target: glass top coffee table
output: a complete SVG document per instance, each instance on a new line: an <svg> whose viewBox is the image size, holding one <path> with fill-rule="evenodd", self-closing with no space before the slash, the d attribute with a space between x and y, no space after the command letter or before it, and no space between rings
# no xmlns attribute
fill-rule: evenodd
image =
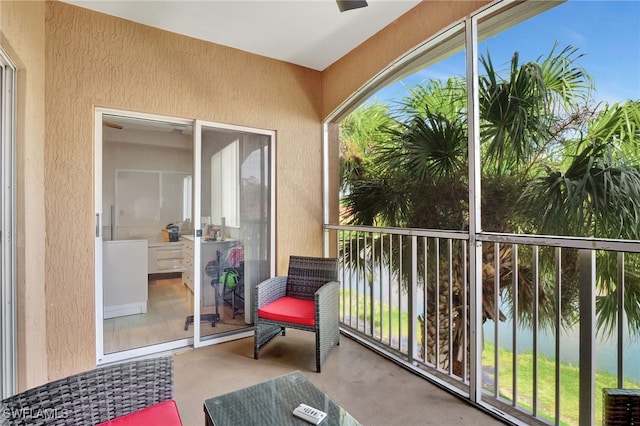
<svg viewBox="0 0 640 426"><path fill-rule="evenodd" d="M327 417L320 423L321 426L338 425L360 425L360 423L328 396L314 385L300 372L296 371L240 390L205 400L204 405L205 420L208 426L247 426L251 425L260 426L307 425L311 424L293 415L293 411L299 404L303 403L326 413Z"/></svg>

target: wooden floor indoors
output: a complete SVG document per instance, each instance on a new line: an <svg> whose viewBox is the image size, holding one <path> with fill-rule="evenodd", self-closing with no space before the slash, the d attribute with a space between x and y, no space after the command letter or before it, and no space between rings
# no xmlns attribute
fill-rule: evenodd
<svg viewBox="0 0 640 426"><path fill-rule="evenodd" d="M314 334L296 330L287 330L287 335L278 337L262 350L260 360L253 360L253 338L247 338L197 349L188 349L174 355L175 375L175 397L185 426L204 425L203 400L243 388L277 376L298 370L364 425L439 425L501 425L500 421L473 407L456 397L346 337L341 335L340 345L334 349L324 365L321 373L315 373L315 357Z"/></svg>
<svg viewBox="0 0 640 426"><path fill-rule="evenodd" d="M181 277L168 277L161 275L155 276L151 275L149 280L148 293L148 306L146 314L131 315L107 319L103 321L104 345L104 353L111 353L180 339L193 337L193 325L189 326L187 330L184 329L186 317L193 314L193 294L183 283ZM201 334L205 336L245 327L243 315L238 315L232 320L231 308L220 305L219 309L221 313L222 320L213 328L210 322L201 322ZM206 306L202 308L202 313L212 313L216 309L212 306Z"/></svg>

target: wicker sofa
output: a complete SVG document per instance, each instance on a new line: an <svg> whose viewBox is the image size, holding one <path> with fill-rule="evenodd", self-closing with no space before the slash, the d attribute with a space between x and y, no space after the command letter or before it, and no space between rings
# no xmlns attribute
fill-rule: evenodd
<svg viewBox="0 0 640 426"><path fill-rule="evenodd" d="M157 358L133 361L99 368L48 383L28 390L8 398L0 402L0 426L27 425L94 425L111 421L115 424L145 424L147 420L160 416L174 420L171 424L181 424L179 414L173 400L173 359L170 355Z"/></svg>

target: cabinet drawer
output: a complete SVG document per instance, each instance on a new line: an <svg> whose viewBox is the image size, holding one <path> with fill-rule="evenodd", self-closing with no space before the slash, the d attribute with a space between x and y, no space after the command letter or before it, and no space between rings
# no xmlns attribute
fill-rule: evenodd
<svg viewBox="0 0 640 426"><path fill-rule="evenodd" d="M157 263L157 267L158 271L182 271L183 267L180 259L158 259Z"/></svg>
<svg viewBox="0 0 640 426"><path fill-rule="evenodd" d="M165 259L171 259L178 258L178 259L182 258L182 250L179 248L157 248L156 251L156 257L158 261Z"/></svg>

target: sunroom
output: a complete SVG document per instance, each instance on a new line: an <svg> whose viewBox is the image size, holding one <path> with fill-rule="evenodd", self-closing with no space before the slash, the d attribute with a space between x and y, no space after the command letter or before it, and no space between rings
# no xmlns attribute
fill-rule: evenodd
<svg viewBox="0 0 640 426"><path fill-rule="evenodd" d="M638 54L624 43L637 37L637 5L633 2L548 2L403 2L407 12L324 69L314 69L183 36L63 2L2 2L0 30L9 70L16 70L15 146L15 291L3 283L3 300L14 300L15 308L3 313L3 324L13 324L15 338L3 332L3 395L95 367L159 353L219 344L252 336L251 310L218 302L221 255L236 267L242 257L244 289L229 300L245 308L253 302L251 288L262 279L285 272L290 254L337 256L341 266L341 333L509 423L591 424L602 415L602 388L638 388L639 378L633 362L638 310L636 205L633 189L637 161ZM533 218L534 184L556 173L563 177L556 184L557 203ZM381 111L385 121L363 145L355 140L364 116ZM130 279L129 267L144 280L142 300L120 298L131 291L112 286ZM595 180L584 170L599 171L596 188L579 202L564 195ZM625 62L616 68L619 49L625 52ZM527 195L530 210L519 210ZM545 73L557 78L551 87Z"/></svg>

